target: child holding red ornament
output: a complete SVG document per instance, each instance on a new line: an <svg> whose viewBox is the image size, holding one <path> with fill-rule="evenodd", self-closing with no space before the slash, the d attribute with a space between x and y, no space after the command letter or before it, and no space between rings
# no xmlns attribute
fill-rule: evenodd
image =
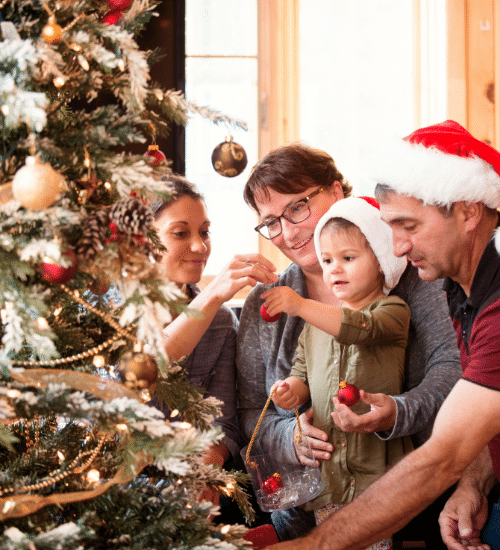
<svg viewBox="0 0 500 550"><path fill-rule="evenodd" d="M363 390L371 393L400 394L402 387L405 355L410 317L408 305L398 297L386 295L397 284L406 266L406 259L393 256L391 230L381 219L377 208L364 199L351 197L335 203L319 221L314 234L316 250L323 269L323 279L340 303L338 307L304 298L288 287L276 287L262 294L268 314L272 316L282 312L301 317L307 322L300 336L296 358L289 377L284 381L278 380L272 387L274 404L288 411L311 400L314 416L314 425L327 433L334 448L331 459L320 464L326 490L304 507L314 511L316 523L320 523L335 510L352 500L413 448L408 437L384 442L376 434L344 433L334 424L334 407L352 406L359 415L369 408L363 401ZM392 541L387 539L369 547L375 549L392 549Z"/></svg>

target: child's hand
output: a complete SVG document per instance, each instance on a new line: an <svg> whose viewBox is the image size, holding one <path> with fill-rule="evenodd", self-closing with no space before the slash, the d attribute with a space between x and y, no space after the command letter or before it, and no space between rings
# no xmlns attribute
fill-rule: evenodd
<svg viewBox="0 0 500 550"><path fill-rule="evenodd" d="M299 403L299 399L290 387L290 385L285 381L279 380L271 387L271 393L276 387L276 390L272 398L273 402L281 408L286 410L290 410L296 407Z"/></svg>
<svg viewBox="0 0 500 550"><path fill-rule="evenodd" d="M291 316L296 316L300 315L300 308L304 299L291 288L284 286L275 287L263 293L260 297L265 301L265 305L268 313L271 317L279 313L284 312Z"/></svg>

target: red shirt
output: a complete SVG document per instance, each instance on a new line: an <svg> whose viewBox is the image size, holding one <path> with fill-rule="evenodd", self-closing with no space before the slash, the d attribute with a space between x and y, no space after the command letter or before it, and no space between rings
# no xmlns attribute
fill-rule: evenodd
<svg viewBox="0 0 500 550"><path fill-rule="evenodd" d="M448 278L445 282L444 287L447 293L451 316L457 335L457 339L461 357L462 377L467 380L495 390L500 390L500 258L492 240L486 248L478 265L471 289L470 297L467 297L460 286ZM497 434L488 444L495 473L500 481L500 434Z"/></svg>

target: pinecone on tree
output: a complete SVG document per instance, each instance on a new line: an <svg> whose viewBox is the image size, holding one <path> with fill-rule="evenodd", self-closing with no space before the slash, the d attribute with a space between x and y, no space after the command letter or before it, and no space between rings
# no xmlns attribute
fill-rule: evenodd
<svg viewBox="0 0 500 550"><path fill-rule="evenodd" d="M103 209L96 211L85 219L83 227L82 236L77 244L77 255L87 260L92 259L95 255L101 251L106 240L109 223L109 216L107 211Z"/></svg>
<svg viewBox="0 0 500 550"><path fill-rule="evenodd" d="M154 217L151 211L140 201L134 197L128 197L117 201L111 208L109 215L109 220L114 223L119 231L131 235L141 235L147 233L148 229L154 224Z"/></svg>

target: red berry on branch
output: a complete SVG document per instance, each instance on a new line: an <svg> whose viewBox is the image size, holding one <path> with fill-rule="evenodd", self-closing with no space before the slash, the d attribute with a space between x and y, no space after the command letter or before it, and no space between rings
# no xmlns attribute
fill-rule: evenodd
<svg viewBox="0 0 500 550"><path fill-rule="evenodd" d="M263 319L267 322L274 322L278 320L281 316L281 312L273 316L269 315L266 305L264 304L263 303L260 309L260 314Z"/></svg>
<svg viewBox="0 0 500 550"><path fill-rule="evenodd" d="M347 383L346 381L342 381L339 385L339 391L337 397L340 403L351 407L360 400L360 394L358 389L355 385Z"/></svg>

